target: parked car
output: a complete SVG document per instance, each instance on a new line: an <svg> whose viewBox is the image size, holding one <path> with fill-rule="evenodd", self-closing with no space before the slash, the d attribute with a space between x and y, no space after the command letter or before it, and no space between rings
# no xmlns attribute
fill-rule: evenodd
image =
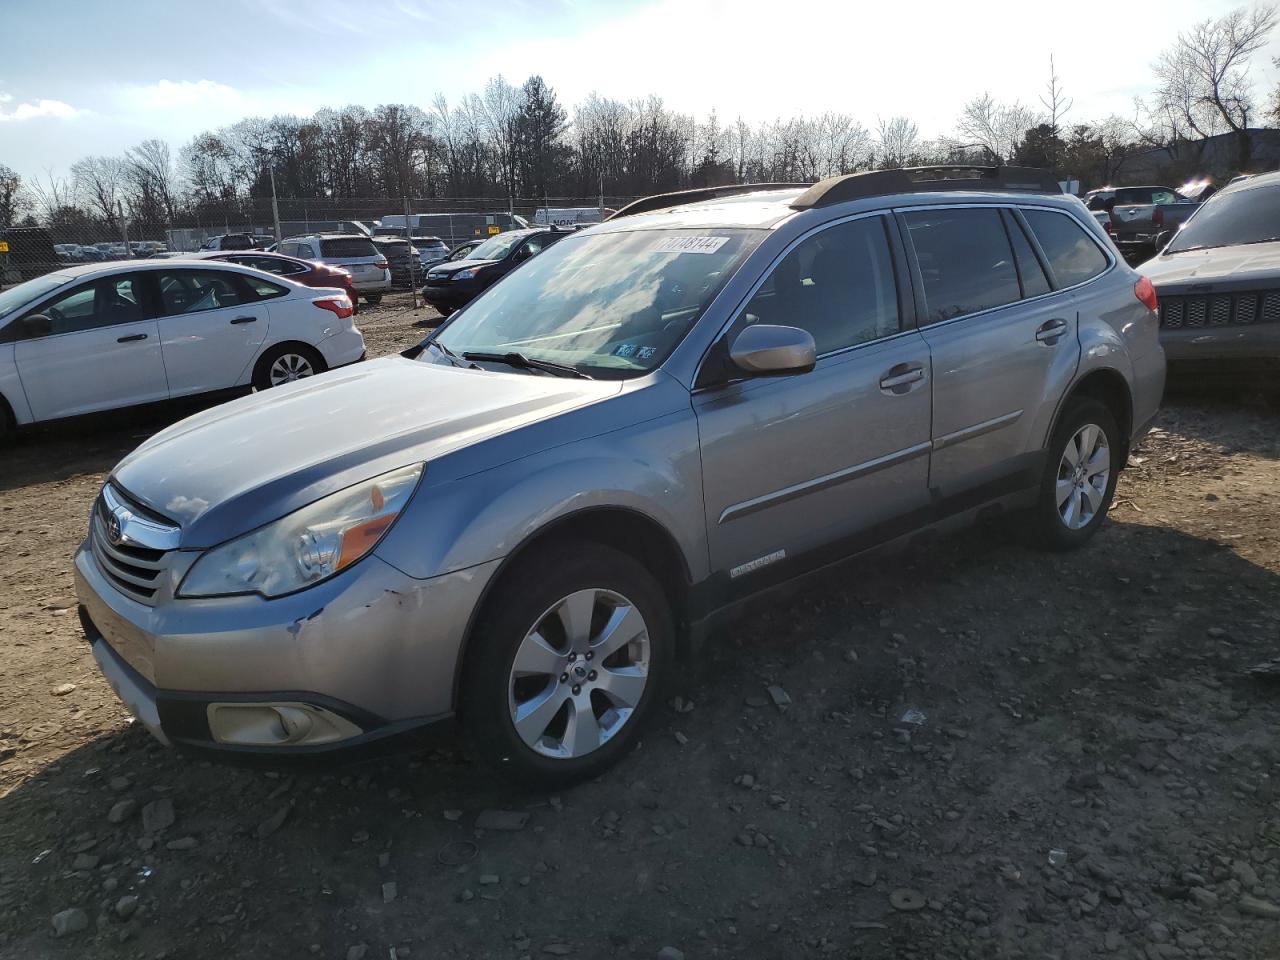
<svg viewBox="0 0 1280 960"><path fill-rule="evenodd" d="M34 278L64 265L53 243L49 230L43 227L15 227L0 229L0 288Z"/></svg>
<svg viewBox="0 0 1280 960"><path fill-rule="evenodd" d="M343 269L319 263L262 251L240 251L236 252L208 252L191 256L202 259L215 259L233 263L285 277L292 281L306 286L327 288L338 287L346 292L354 310L358 313L358 296L350 273Z"/></svg>
<svg viewBox="0 0 1280 960"><path fill-rule="evenodd" d="M253 235L248 233L229 233L224 235L206 238L201 246L200 250L215 250L219 251L256 249L258 245Z"/></svg>
<svg viewBox="0 0 1280 960"><path fill-rule="evenodd" d="M1181 229L1161 235L1161 253L1138 268L1155 286L1160 299L1160 336L1172 371L1192 373L1201 378L1247 379L1275 391L1280 367L1280 173L1260 174L1227 186L1211 197Z"/></svg>
<svg viewBox="0 0 1280 960"><path fill-rule="evenodd" d="M145 260L64 268L0 292L0 434L25 425L133 405L248 387L264 389L359 360L364 354L363 338L351 319L351 307L342 289L313 289L252 269L208 260Z"/></svg>
<svg viewBox="0 0 1280 960"><path fill-rule="evenodd" d="M439 263L427 272L422 294L424 300L446 316L465 305L512 270L571 232L552 228L507 231L485 240L470 251L466 259Z"/></svg>
<svg viewBox="0 0 1280 960"><path fill-rule="evenodd" d="M375 247L387 261L393 288L411 289L415 283L421 281L423 275L419 252L409 240L384 236L371 238Z"/></svg>
<svg viewBox="0 0 1280 960"><path fill-rule="evenodd" d="M418 250L421 268L424 274L428 268L448 258L450 254L449 248L439 237L429 236L415 236L410 239L414 247Z"/></svg>
<svg viewBox="0 0 1280 960"><path fill-rule="evenodd" d="M551 787L598 774L634 745L683 649L751 597L850 555L1004 509L1026 511L1024 526L1054 550L1083 546L1100 528L1131 445L1155 416L1165 376L1150 284L1121 262L1078 200L1062 196L1049 173L1008 167L959 181L933 170L856 173L804 188L715 188L640 200L600 226L572 234L502 279L405 355L227 404L161 431L112 470L74 563L83 624L99 667L137 718L162 741L210 755L345 757L392 745L457 715L479 755L510 776Z"/></svg>
<svg viewBox="0 0 1280 960"><path fill-rule="evenodd" d="M300 259L316 261L343 269L351 275L354 287L368 304L377 304L392 285L389 263L385 255L376 248L370 237L352 234L315 234L287 238L278 245L278 253Z"/></svg>
<svg viewBox="0 0 1280 960"><path fill-rule="evenodd" d="M1155 238L1162 230L1174 228L1191 217L1199 206L1197 202L1188 199L1172 188L1158 186L1114 187L1086 194L1086 206L1096 210L1099 204L1108 212L1112 226L1111 232L1116 245L1128 259L1145 259L1155 252Z"/></svg>

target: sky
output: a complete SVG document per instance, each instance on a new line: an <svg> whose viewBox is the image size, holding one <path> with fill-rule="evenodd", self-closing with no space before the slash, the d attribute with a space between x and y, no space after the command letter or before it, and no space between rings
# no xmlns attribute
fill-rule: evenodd
<svg viewBox="0 0 1280 960"><path fill-rule="evenodd" d="M87 154L115 154L151 136L166 139L175 151L198 132L256 114L309 114L322 107L403 102L428 107L438 92L455 102L499 73L515 84L540 73L568 108L592 92L626 101L656 93L670 107L702 117L714 109L722 121L761 121L834 111L848 113L872 129L878 118L903 114L915 121L926 139L950 132L965 101L982 92L1038 106L1053 55L1065 94L1074 100L1067 123L1133 113L1133 98L1153 90L1152 62L1187 26L1241 5L1230 0L1128 0L1055 4L993 0L980 4L916 0L912 3L811 0L795 5L754 0L490 0L484 5L440 0L203 0L1 0L0 5L0 161L27 177L64 174L75 160ZM1252 73L1260 100L1277 84L1280 31L1270 46L1255 57Z"/></svg>

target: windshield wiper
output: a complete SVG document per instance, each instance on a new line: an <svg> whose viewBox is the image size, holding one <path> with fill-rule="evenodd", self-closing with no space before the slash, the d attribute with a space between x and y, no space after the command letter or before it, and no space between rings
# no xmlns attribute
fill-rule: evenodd
<svg viewBox="0 0 1280 960"><path fill-rule="evenodd" d="M529 357L519 352L512 351L503 353L491 352L466 352L462 354L463 359L470 361L478 361L501 362L513 367L541 371L560 376L568 376L585 379L595 379L584 372L572 366L551 361Z"/></svg>
<svg viewBox="0 0 1280 960"><path fill-rule="evenodd" d="M473 364L464 363L453 351L444 344L435 339L426 342L426 346L437 348L454 366L475 368Z"/></svg>

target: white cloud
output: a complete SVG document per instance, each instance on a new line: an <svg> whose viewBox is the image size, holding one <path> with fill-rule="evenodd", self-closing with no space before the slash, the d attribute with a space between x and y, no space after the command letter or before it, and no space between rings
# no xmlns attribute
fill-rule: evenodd
<svg viewBox="0 0 1280 960"><path fill-rule="evenodd" d="M162 79L155 83L147 85L131 85L125 88L124 95L134 107L146 110L159 110L201 108L223 109L240 105L243 99L240 93L231 86L206 79L195 81L174 81Z"/></svg>
<svg viewBox="0 0 1280 960"><path fill-rule="evenodd" d="M11 121L22 121L44 117L59 119L73 119L84 113L61 100L41 99L33 103L24 102L11 109L0 110L0 122ZM0 94L0 103L10 103L13 99L11 94Z"/></svg>

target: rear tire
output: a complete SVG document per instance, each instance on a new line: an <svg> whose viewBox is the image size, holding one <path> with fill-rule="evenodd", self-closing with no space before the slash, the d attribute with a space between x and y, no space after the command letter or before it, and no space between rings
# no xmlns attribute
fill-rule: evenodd
<svg viewBox="0 0 1280 960"><path fill-rule="evenodd" d="M1121 440L1115 417L1105 405L1095 399L1080 398L1068 401L1048 447L1048 456L1034 513L1034 530L1041 545L1049 550L1064 551L1082 546L1098 531L1111 505L1121 463Z"/></svg>
<svg viewBox="0 0 1280 960"><path fill-rule="evenodd" d="M632 557L602 545L580 540L521 558L496 586L478 620L467 653L459 704L465 733L479 756L505 777L528 786L552 790L600 774L636 745L659 693L665 673L676 648L669 600L650 572Z"/></svg>
<svg viewBox="0 0 1280 960"><path fill-rule="evenodd" d="M260 391L322 373L328 368L322 355L312 347L298 343L278 344L264 353L255 366L252 382L254 388Z"/></svg>
<svg viewBox="0 0 1280 960"><path fill-rule="evenodd" d="M12 441L16 435L16 420L5 398L0 395L0 445Z"/></svg>
<svg viewBox="0 0 1280 960"><path fill-rule="evenodd" d="M368 305L374 306L378 305L382 299L382 294L375 294L371 295L365 295L364 299Z"/></svg>

